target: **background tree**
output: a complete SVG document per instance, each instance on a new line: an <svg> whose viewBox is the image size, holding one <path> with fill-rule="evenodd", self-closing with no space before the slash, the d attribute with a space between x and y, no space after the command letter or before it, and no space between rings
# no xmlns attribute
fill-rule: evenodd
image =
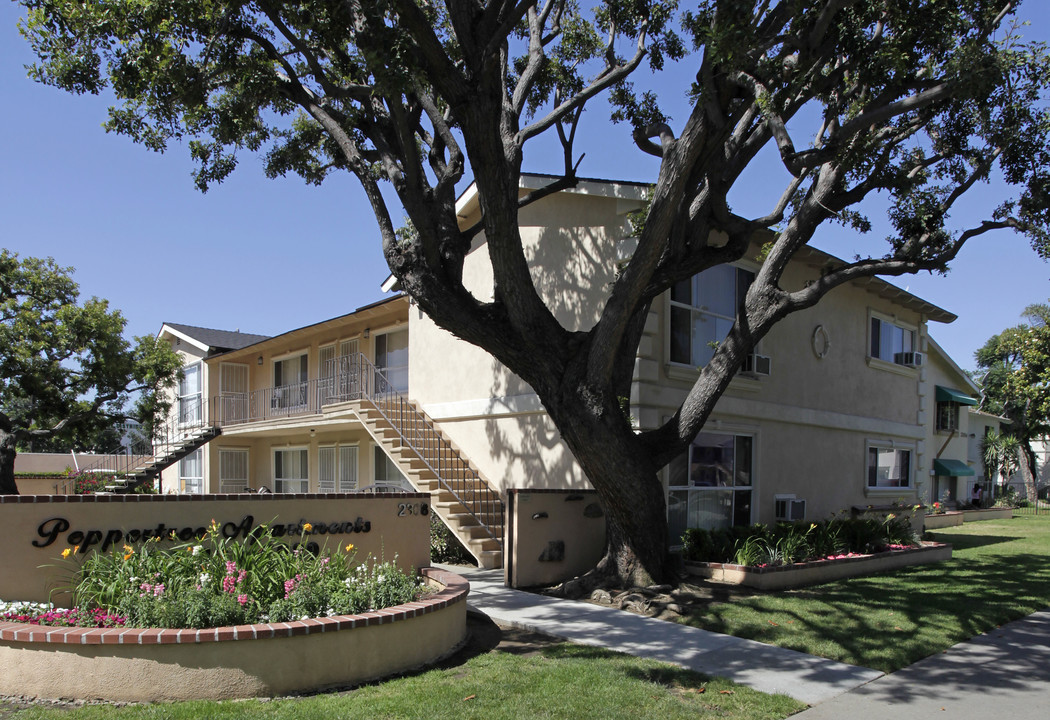
<svg viewBox="0 0 1050 720"><path fill-rule="evenodd" d="M980 382L982 393L981 409L1005 416L1012 422L1002 433L1017 440L1017 465L1022 474L1028 501L1036 502L1038 489L1038 466L1032 442L1050 435L1050 304L1035 304L1026 308L1021 317L1029 322L1007 329L990 339L974 354L979 368L986 372Z"/></svg>
<svg viewBox="0 0 1050 720"><path fill-rule="evenodd" d="M134 347L121 336L126 323L119 312L109 310L107 301L93 298L78 305L78 287L70 276L71 269L58 267L52 259L20 258L15 254L0 249L0 494L18 494L14 478L14 462L18 449L32 442L76 441L78 427L97 437L98 430L137 414L146 415L163 408L163 390L172 388L182 363L168 345L150 337L137 338ZM134 413L126 410L137 392Z"/></svg>
<svg viewBox="0 0 1050 720"><path fill-rule="evenodd" d="M669 540L660 468L687 449L752 347L784 316L812 306L833 289L856 279L943 270L968 240L1002 228L1025 232L1042 253L1047 251L1050 136L1043 98L1049 69L1041 48L1020 43L1011 24L1018 3L1004 0L705 0L680 13L675 0L600 0L583 7L575 0L408 0L256 2L20 0L31 11L22 28L40 61L30 71L39 80L76 93L110 91L119 99L105 126L157 151L183 139L199 165L195 181L203 190L232 172L242 151L262 152L269 176L294 173L315 184L337 171L356 175L376 215L388 264L402 286L438 325L486 350L532 386L608 511L608 550L598 570L641 583L664 575ZM518 228L519 208L577 182L574 143L588 105L601 94L613 101L614 120L630 123L636 147L660 160L633 256L609 288L602 314L593 327L578 332L562 327L533 284ZM618 398L627 396L636 352L651 303L675 283L713 266L741 259L756 236L766 241L764 262L738 310L737 320L677 412L662 426L637 433L624 422ZM867 232L871 223L856 207L874 193L890 199L893 234L867 256L827 267L820 279L802 288L780 283L791 258L830 220ZM728 198L764 147L774 151L790 177L758 217L736 213ZM689 115L672 124L640 70L679 60L690 64L690 86L666 91L690 97ZM565 161L561 178L520 198L518 181L528 149L544 134L557 138ZM994 211L966 226L950 218L956 204L995 169L1010 189ZM487 243L495 285L491 302L474 297L462 284L464 258L479 233ZM477 184L483 219L474 227L460 229L454 201L471 179ZM415 231L400 234L393 220L404 212Z"/></svg>
<svg viewBox="0 0 1050 720"><path fill-rule="evenodd" d="M989 477L993 477L993 484L992 501L998 495L995 491L996 486L1006 486L1011 476L1019 468L1020 454L1020 443L1016 437L998 432L991 432L982 440L982 457ZM998 476L998 481L994 480Z"/></svg>

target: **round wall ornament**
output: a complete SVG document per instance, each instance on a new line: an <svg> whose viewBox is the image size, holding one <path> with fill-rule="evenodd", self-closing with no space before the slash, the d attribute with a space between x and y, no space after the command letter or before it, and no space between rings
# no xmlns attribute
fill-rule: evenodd
<svg viewBox="0 0 1050 720"><path fill-rule="evenodd" d="M829 353L831 346L831 342L829 334L823 325L817 325L812 336L812 348L817 358L822 359Z"/></svg>

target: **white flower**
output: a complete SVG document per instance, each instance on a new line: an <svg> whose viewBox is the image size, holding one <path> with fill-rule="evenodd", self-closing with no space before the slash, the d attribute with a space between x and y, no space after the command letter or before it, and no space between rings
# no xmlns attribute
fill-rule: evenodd
<svg viewBox="0 0 1050 720"><path fill-rule="evenodd" d="M192 551L191 551L193 556L197 556L202 550L203 549L202 545L197 545L193 546Z"/></svg>
<svg viewBox="0 0 1050 720"><path fill-rule="evenodd" d="M207 573L201 573L199 577L199 581L200 585L205 586L210 580L210 575Z"/></svg>

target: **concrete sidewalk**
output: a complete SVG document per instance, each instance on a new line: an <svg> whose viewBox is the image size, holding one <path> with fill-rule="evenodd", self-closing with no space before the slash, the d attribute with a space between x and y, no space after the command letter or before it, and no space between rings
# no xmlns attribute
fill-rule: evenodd
<svg viewBox="0 0 1050 720"><path fill-rule="evenodd" d="M536 631L581 644L596 646L682 666L713 676L720 676L767 693L782 693L814 706L795 717L801 720L829 720L847 717L851 720L907 720L935 717L969 720L999 717L1009 720L1046 720L1050 715L1050 608L955 646L890 675L792 651L582 602L555 599L503 587L502 570L482 571L471 568L447 567L467 577L471 586L468 604L501 624Z"/></svg>
<svg viewBox="0 0 1050 720"><path fill-rule="evenodd" d="M756 642L645 617L584 602L555 599L504 587L502 570L484 571L448 566L448 570L464 575L470 582L469 605L497 622L517 628L536 631L584 645L595 646L686 667L708 675L724 677L766 693L782 693L811 705L828 700L880 677L882 673Z"/></svg>
<svg viewBox="0 0 1050 720"><path fill-rule="evenodd" d="M802 720L825 720L843 718L854 720L912 720L935 717L969 720L1000 718L1004 720L1045 720L1050 717L1050 610L1046 610L959 644L942 653L924 659L908 667L818 705L793 717Z"/></svg>

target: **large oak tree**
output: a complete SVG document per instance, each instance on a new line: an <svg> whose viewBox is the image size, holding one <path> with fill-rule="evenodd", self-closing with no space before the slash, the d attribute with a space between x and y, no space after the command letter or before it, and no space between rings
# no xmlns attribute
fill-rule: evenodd
<svg viewBox="0 0 1050 720"><path fill-rule="evenodd" d="M0 494L18 494L13 468L17 452L35 440L71 443L84 435L77 430L95 431L131 417L147 421L164 411L166 392L173 388L182 362L168 344L151 337L139 337L133 345L123 337L126 322L120 312L109 309L107 301L92 297L82 302L70 268L62 268L51 259L21 258L5 249L0 250ZM111 452L116 446L101 449Z"/></svg>
<svg viewBox="0 0 1050 720"><path fill-rule="evenodd" d="M184 139L199 166L195 179L202 190L233 172L241 151L262 152L270 176L295 173L316 184L333 172L351 172L362 184L381 230L386 260L403 287L438 325L491 353L531 385L608 509L609 546L600 568L629 581L665 575L667 527L659 470L692 442L750 349L783 317L813 305L836 287L860 278L942 270L967 241L995 230L1023 231L1045 253L1048 227L1047 62L1041 50L1019 42L1013 22L1017 3L1006 0L708 0L680 8L675 0L389 0L212 2L208 0L21 1L30 11L22 30L38 55L35 78L77 93L111 90L118 99L106 126L156 150ZM600 319L588 330L570 332L557 321L532 282L517 226L519 208L577 182L576 135L588 106L602 94L612 100L616 120L631 123L635 146L660 160L636 250L610 287ZM632 367L649 305L674 283L712 266L741 259L753 237L768 237L764 262L738 311L737 321L674 416L661 427L635 433L624 420L618 398L628 395ZM824 222L842 222L862 232L871 226L856 206L879 192L890 199L891 237L800 290L780 286L785 267ZM759 217L736 213L727 198L764 147L775 150L790 179L772 193ZM563 151L564 171L549 187L519 197L519 175L535 138L555 135ZM663 91L690 98L689 114L672 124L656 95L637 86L670 62L689 63L691 85ZM951 211L995 170L1008 188L997 210L970 226L953 225ZM487 241L496 288L491 302L474 297L461 283L465 256L479 232ZM454 202L470 179L477 183L483 217L476 227L460 229ZM415 231L397 232L403 212ZM389 207L384 182L402 207Z"/></svg>

